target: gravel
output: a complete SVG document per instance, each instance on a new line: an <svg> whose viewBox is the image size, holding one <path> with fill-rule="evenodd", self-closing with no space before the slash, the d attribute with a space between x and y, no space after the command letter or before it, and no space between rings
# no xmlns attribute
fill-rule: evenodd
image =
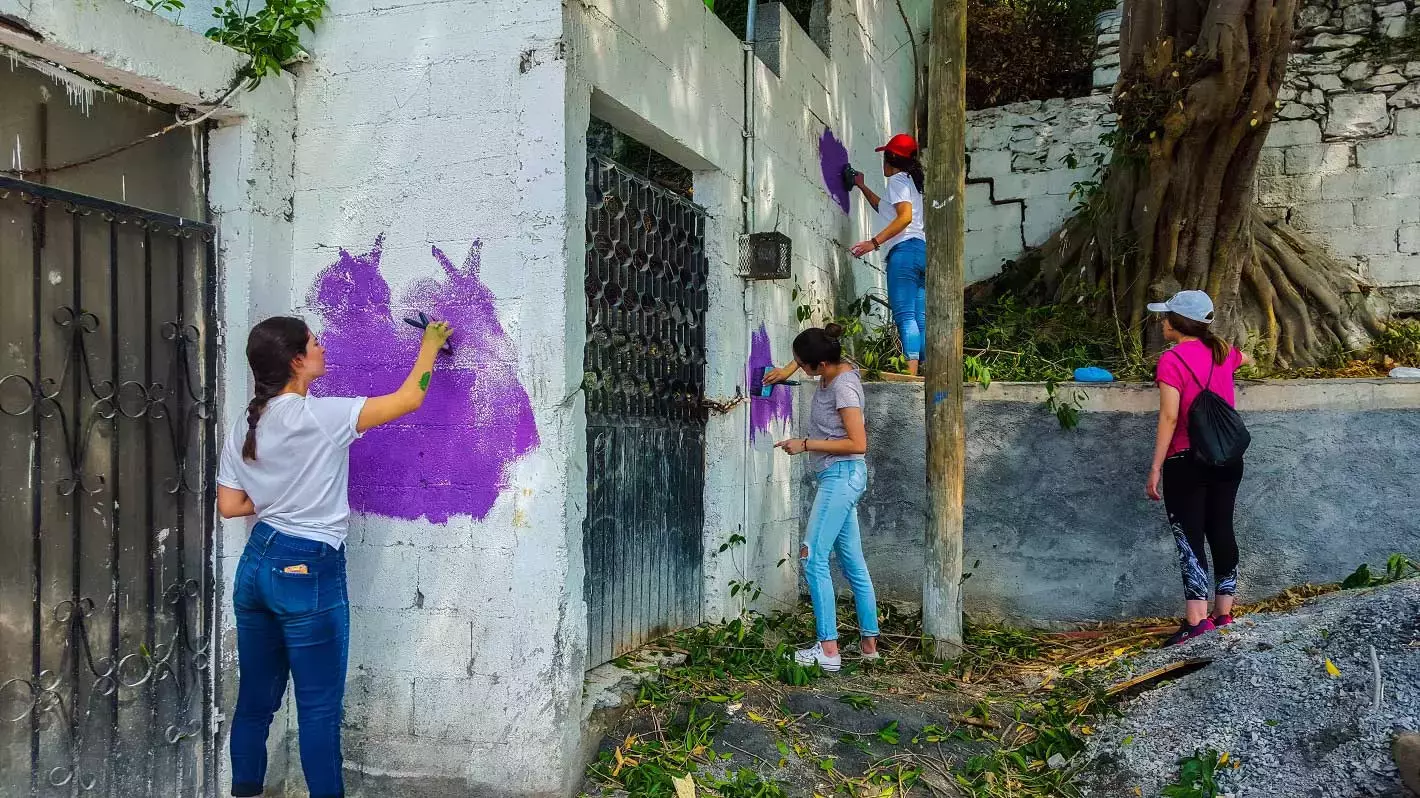
<svg viewBox="0 0 1420 798"><path fill-rule="evenodd" d="M1091 763L1084 792L1086 796L1155 796L1176 778L1178 758L1212 747L1242 765L1225 768L1222 794L1236 798L1350 798L1354 796L1407 797L1390 754L1391 737L1398 730L1420 730L1420 578L1387 586L1326 595L1290 612L1250 615L1225 628L1178 647L1149 652L1131 662L1129 675L1140 674L1182 659L1213 658L1212 665L1145 692L1121 706L1124 715L1099 725L1084 755ZM1379 658L1383 684L1382 708L1373 710L1374 679L1370 650L1373 645ZM1341 675L1330 676L1325 665L1329 658Z"/></svg>

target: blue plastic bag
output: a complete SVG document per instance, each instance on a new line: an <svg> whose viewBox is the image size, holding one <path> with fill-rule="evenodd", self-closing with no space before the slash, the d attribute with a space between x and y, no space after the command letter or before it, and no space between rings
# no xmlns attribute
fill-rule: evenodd
<svg viewBox="0 0 1420 798"><path fill-rule="evenodd" d="M1108 371L1099 367L1089 366L1075 369L1073 374L1075 382L1086 383L1106 383L1114 381L1114 376Z"/></svg>

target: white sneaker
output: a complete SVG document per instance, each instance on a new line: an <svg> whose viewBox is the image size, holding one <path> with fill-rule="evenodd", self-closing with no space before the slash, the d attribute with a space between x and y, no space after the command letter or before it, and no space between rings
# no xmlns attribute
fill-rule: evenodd
<svg viewBox="0 0 1420 798"><path fill-rule="evenodd" d="M798 664L807 667L817 664L826 672L838 672L841 668L841 655L829 656L825 654L820 643L816 643L813 647L796 651L794 658Z"/></svg>

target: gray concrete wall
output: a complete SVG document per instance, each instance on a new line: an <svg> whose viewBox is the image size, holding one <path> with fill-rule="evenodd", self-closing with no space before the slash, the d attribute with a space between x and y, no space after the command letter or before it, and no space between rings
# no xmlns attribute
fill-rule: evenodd
<svg viewBox="0 0 1420 798"><path fill-rule="evenodd" d="M973 388L967 402L968 454L965 517L966 610L972 615L1040 625L1178 612L1181 596L1180 578L1163 508L1144 497L1157 406L1151 386L1092 387L1078 429L1065 432L1043 407L1044 389L1037 385L996 385L986 391ZM1274 594L1297 583L1337 581L1362 562L1379 563L1396 550L1420 555L1420 492L1414 488L1420 445L1420 382L1336 381L1242 384L1239 404L1253 437L1235 522L1242 551L1240 587L1243 601ZM867 386L870 486L860 511L866 553L880 597L920 600L922 547L925 522L923 405L920 385L878 383Z"/></svg>

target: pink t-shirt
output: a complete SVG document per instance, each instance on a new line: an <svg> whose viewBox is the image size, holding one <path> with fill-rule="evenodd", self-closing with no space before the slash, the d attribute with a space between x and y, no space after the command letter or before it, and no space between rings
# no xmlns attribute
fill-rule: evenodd
<svg viewBox="0 0 1420 798"><path fill-rule="evenodd" d="M1187 427L1188 412L1194 400L1201 391L1204 383L1231 406L1235 406L1234 374L1241 364L1241 353L1235 348L1230 351L1223 364L1215 365L1212 359L1212 349L1200 340L1192 340L1181 343L1164 353L1159 362L1157 370L1157 382L1175 387L1180 392L1180 406L1178 420L1168 452L1168 457L1190 448Z"/></svg>

